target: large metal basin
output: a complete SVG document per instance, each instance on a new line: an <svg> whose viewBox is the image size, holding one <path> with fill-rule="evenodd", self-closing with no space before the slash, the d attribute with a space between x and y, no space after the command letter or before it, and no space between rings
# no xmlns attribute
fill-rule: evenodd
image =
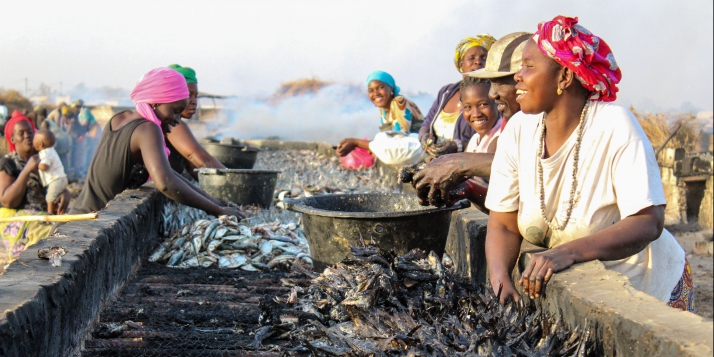
<svg viewBox="0 0 714 357"><path fill-rule="evenodd" d="M212 196L221 199L226 199L241 205L256 205L266 208L271 205L279 171L271 170L224 169L197 169L200 188Z"/></svg>
<svg viewBox="0 0 714 357"><path fill-rule="evenodd" d="M245 146L224 144L216 142L202 141L201 144L209 154L217 159L229 169L252 169L256 161L259 150L255 148L250 148Z"/></svg>
<svg viewBox="0 0 714 357"><path fill-rule="evenodd" d="M365 242L372 239L380 244L382 248L394 250L398 254L403 254L414 248L419 248L428 251L433 250L439 255L443 254L449 229L452 211L471 206L467 201L462 201L451 207L443 208L432 208L420 206L416 195L406 194L374 194L328 195L297 199L285 199L287 209L302 213L304 227L315 269L319 271L346 258L350 252L350 244L358 243L363 238Z"/></svg>

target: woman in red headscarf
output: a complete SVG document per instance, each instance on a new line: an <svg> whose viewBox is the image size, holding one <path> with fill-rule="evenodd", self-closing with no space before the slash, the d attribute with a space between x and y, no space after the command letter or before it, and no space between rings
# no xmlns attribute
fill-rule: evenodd
<svg viewBox="0 0 714 357"><path fill-rule="evenodd" d="M42 183L38 174L39 158L33 144L35 129L34 124L18 111L14 111L4 130L5 137L10 153L0 159L0 214L1 218L29 215L38 215L47 214L46 190ZM48 236L51 226L37 222L10 222L0 224L0 271L10 262L29 246ZM58 213L63 214L69 204L70 194L66 189L58 198Z"/></svg>
<svg viewBox="0 0 714 357"><path fill-rule="evenodd" d="M70 213L85 213L97 211L105 207L108 202L127 188L134 188L144 184L150 176L157 189L169 198L179 203L203 210L212 215L233 215L243 219L244 214L235 208L223 206L224 202L212 197L171 169L167 156L171 151L166 147L164 136L170 132L173 127L179 124L182 112L187 108L189 93L184 77L173 69L162 67L150 71L141 78L132 92L130 97L136 106L136 111L125 111L117 114L110 119L105 128L90 165L84 187Z"/></svg>
<svg viewBox="0 0 714 357"><path fill-rule="evenodd" d="M496 291L502 285L502 299L519 296L510 276L518 257L522 239L548 250L533 255L522 273L519 283L531 298L538 298L553 274L581 262L600 260L606 268L626 275L634 287L681 309L693 311L690 270L683 251L671 234L663 228L665 199L653 148L636 119L628 109L609 103L616 99L621 74L609 46L577 23L577 18L559 17L540 24L538 30L524 48L522 69L515 74L517 93L522 112L513 116L499 139L499 148L494 159L486 205L491 210L485 247L491 284Z"/></svg>

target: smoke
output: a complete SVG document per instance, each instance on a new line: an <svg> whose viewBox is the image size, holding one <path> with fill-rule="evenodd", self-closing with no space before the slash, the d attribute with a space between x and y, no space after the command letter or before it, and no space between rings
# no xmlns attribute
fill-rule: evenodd
<svg viewBox="0 0 714 357"><path fill-rule="evenodd" d="M265 139L270 137L288 141L325 141L335 145L347 137L372 139L379 130L379 111L369 100L364 89L353 85L337 83L326 86L316 93L286 98L274 105L269 104L267 100L248 97L240 97L223 100L215 105L222 107L214 120L209 121L203 128L197 125L191 125L196 137L213 136L217 138L230 137L241 139ZM415 95L405 95L418 105L425 115L434 98L427 94L420 93ZM205 110L211 101L202 99L201 104Z"/></svg>

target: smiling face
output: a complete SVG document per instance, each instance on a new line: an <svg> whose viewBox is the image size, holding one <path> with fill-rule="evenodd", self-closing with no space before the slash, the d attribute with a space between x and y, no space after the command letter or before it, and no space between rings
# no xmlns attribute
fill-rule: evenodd
<svg viewBox="0 0 714 357"><path fill-rule="evenodd" d="M508 76L491 79L491 85L489 93L489 97L494 100L497 106L497 110L502 114L505 120L509 120L512 116L520 110L520 105L516 100L516 82L513 75L508 75Z"/></svg>
<svg viewBox="0 0 714 357"><path fill-rule="evenodd" d="M494 101L488 97L489 87L488 83L483 83L476 85L471 85L461 89L461 100L463 116L474 130L480 135L483 136L489 132L493 127L498 119L499 115Z"/></svg>
<svg viewBox="0 0 714 357"><path fill-rule="evenodd" d="M158 104L154 112L162 124L161 127L164 134L171 132L171 128L179 124L181 119L181 115L188 105L188 99L181 100L170 103Z"/></svg>
<svg viewBox="0 0 714 357"><path fill-rule="evenodd" d="M196 113L197 107L197 98L198 92L197 83L189 83L187 84L189 91L188 105L185 110L180 114L184 118L189 119Z"/></svg>
<svg viewBox="0 0 714 357"><path fill-rule="evenodd" d="M558 82L562 69L556 62L542 53L534 41L529 40L524 48L523 55L523 64L521 69L515 74L516 86L516 100L520 105L523 112L527 114L538 114L544 112L550 112L554 105L558 96L556 92L558 88Z"/></svg>
<svg viewBox="0 0 714 357"><path fill-rule="evenodd" d="M27 154L34 154L34 148L33 143L34 135L34 131L31 125L28 121L22 120L15 124L13 130L12 141L15 146L18 153L22 155Z"/></svg>
<svg viewBox="0 0 714 357"><path fill-rule="evenodd" d="M479 69L484 68L486 61L488 53L487 49L481 46L474 46L465 52L461 60L460 65L461 72L464 73L470 72Z"/></svg>
<svg viewBox="0 0 714 357"><path fill-rule="evenodd" d="M375 106L381 108L388 109L390 105L393 98L393 89L388 85L383 82L376 80L374 80L369 83L368 88L368 94L369 98Z"/></svg>

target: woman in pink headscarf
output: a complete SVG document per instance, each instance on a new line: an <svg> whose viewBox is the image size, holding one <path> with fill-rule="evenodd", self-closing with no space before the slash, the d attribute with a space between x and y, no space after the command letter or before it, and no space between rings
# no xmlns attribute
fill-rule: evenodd
<svg viewBox="0 0 714 357"><path fill-rule="evenodd" d="M486 254L491 284L495 291L502 287L502 299L519 296L511 277L523 239L548 250L534 254L523 270L519 283L531 298L539 298L553 275L577 263L598 260L608 269L627 276L633 287L680 309L694 311L691 270L686 261L684 252L672 235L663 227L665 200L658 166L652 146L638 122L628 109L610 103L616 99L621 72L607 43L577 23L577 18L560 16L539 25L537 31L524 47L522 67L515 75L518 102L522 112L514 115L501 135L491 170L491 182L485 204L490 211L486 241Z"/></svg>
<svg viewBox="0 0 714 357"><path fill-rule="evenodd" d="M136 106L136 111L125 111L117 114L108 121L91 162L84 187L70 213L84 213L97 211L105 207L108 202L125 189L138 187L146 182L150 176L158 190L174 201L203 210L212 215L234 215L241 219L245 215L237 209L223 206L223 202L210 196L171 169L168 159L169 150L165 145L164 136L180 122L181 115L188 103L189 93L184 76L172 69L163 67L151 70L141 78L132 92L130 97Z"/></svg>

